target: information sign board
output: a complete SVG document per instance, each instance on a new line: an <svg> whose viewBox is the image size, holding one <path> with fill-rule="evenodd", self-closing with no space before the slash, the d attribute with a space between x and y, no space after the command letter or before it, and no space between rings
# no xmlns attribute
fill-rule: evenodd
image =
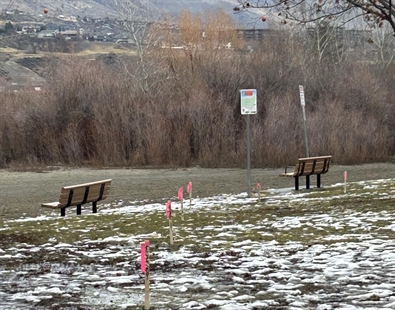
<svg viewBox="0 0 395 310"><path fill-rule="evenodd" d="M257 112L257 93L256 89L242 89L244 90L240 90L241 98L241 114L244 115L256 114Z"/></svg>

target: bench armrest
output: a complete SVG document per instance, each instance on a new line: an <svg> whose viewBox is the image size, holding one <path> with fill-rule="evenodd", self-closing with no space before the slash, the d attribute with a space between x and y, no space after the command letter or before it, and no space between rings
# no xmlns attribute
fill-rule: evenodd
<svg viewBox="0 0 395 310"><path fill-rule="evenodd" d="M42 202L41 207L47 208L51 208L55 209L59 208L59 202L51 202L49 203L43 203Z"/></svg>
<svg viewBox="0 0 395 310"><path fill-rule="evenodd" d="M292 173L294 173L295 166L288 166L286 167L285 168L285 174L290 173L286 171L289 169L288 168L292 169Z"/></svg>
<svg viewBox="0 0 395 310"><path fill-rule="evenodd" d="M285 172L280 174L280 176L291 177L293 177L295 174L295 167L293 166L288 166L285 168ZM290 169L290 173L289 171Z"/></svg>

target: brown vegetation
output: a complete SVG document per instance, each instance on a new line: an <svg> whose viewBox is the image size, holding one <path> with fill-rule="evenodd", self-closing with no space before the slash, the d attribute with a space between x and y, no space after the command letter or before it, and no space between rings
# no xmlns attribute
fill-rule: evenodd
<svg viewBox="0 0 395 310"><path fill-rule="evenodd" d="M256 88L258 92L258 114L251 116L252 167L275 167L294 162L297 157L305 155L302 115L299 98L298 85L305 85L307 126L311 156L332 154L335 163L353 164L374 161L387 161L394 153L393 143L395 127L393 116L395 97L391 96L395 66L392 62L384 68L365 61L349 61L335 62L319 59L305 43L285 31L278 37L268 38L251 53L238 48L243 43L211 15L204 18L184 14L181 18L181 33L177 36L163 35L168 47L173 44L188 47L183 49L161 48L160 44L153 45L138 65L146 65L142 76L133 71L134 62L116 58L116 65L97 61L82 60L71 56L49 67L47 81L42 92L21 91L16 93L0 92L0 162L3 167L18 164L102 165L109 166L189 166L198 164L207 167L244 167L246 162L246 118L240 114L239 89ZM205 23L207 38L196 35ZM224 48L230 41L234 49Z"/></svg>

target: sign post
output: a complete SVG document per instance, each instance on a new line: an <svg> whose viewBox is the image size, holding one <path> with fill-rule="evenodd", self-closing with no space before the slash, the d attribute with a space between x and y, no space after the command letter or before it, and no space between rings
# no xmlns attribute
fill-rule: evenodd
<svg viewBox="0 0 395 310"><path fill-rule="evenodd" d="M306 122L305 108L305 104L304 87L301 85L299 85L300 99L302 108L304 127L304 131L306 150L306 154L308 158L309 156L309 149L307 133Z"/></svg>
<svg viewBox="0 0 395 310"><path fill-rule="evenodd" d="M247 173L247 196L250 197L251 178L250 175L250 148L251 150L250 143L250 114L257 114L257 93L256 89L244 89L240 90L241 100L241 114L247 116Z"/></svg>

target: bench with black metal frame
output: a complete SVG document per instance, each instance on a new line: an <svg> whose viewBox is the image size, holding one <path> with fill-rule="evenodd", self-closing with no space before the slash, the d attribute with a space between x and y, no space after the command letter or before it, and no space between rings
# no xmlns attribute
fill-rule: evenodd
<svg viewBox="0 0 395 310"><path fill-rule="evenodd" d="M106 199L109 195L112 179L103 180L94 182L62 187L59 201L50 203L42 203L40 207L47 208L56 209L60 209L61 213L61 216L65 216L66 212L66 208L72 206L76 206L76 214L79 215L81 214L81 206L87 203L92 203L92 213L97 213L97 202Z"/></svg>
<svg viewBox="0 0 395 310"><path fill-rule="evenodd" d="M331 154L327 156L310 157L304 158L299 158L297 164L294 166L289 166L285 168L285 173L281 173L280 176L287 177L293 177L295 180L295 190L299 190L299 176L306 176L306 189L310 188L310 175L316 175L317 179L317 187L320 188L321 186L321 174L324 174L328 172L332 157ZM289 171L288 168L293 168L292 172Z"/></svg>

